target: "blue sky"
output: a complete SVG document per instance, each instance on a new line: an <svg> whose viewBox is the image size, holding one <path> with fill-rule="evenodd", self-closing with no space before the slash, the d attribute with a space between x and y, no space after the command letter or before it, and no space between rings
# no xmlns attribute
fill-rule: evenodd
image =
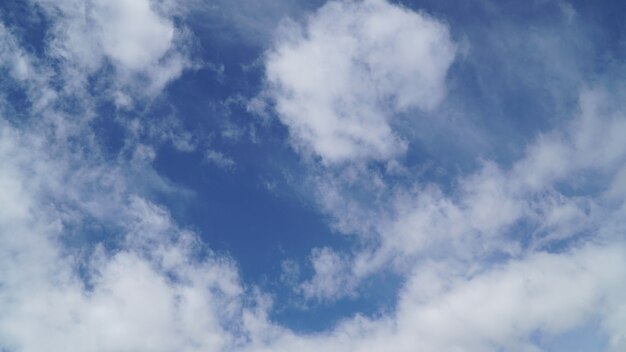
<svg viewBox="0 0 626 352"><path fill-rule="evenodd" d="M624 102L626 44L625 5L617 1L584 2L557 0L512 1L270 0L8 0L0 6L0 351L322 351L623 351L626 346L626 109Z"/></svg>

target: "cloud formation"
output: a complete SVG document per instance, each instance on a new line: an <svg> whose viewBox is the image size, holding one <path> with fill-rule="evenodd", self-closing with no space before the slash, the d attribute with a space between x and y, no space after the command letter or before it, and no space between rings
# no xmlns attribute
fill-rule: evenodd
<svg viewBox="0 0 626 352"><path fill-rule="evenodd" d="M380 0L360 1L331 1L321 8L302 25L291 23L285 25L266 59L266 76L268 93L282 122L289 127L292 142L298 149L315 154L328 164L354 160L387 160L405 151L407 142L391 128L390 121L395 114L414 109L431 110L441 102L446 93L445 80L448 68L454 59L456 50L445 25L425 15Z"/></svg>
<svg viewBox="0 0 626 352"><path fill-rule="evenodd" d="M300 283L301 269L297 261L283 261L283 282L306 300L331 304L337 299L358 296L361 282L387 269L404 278L391 310L369 316L354 314L317 333L300 333L273 321L272 294L243 280L235 258L213 251L198 232L180 225L160 199L186 191L159 174L154 166L159 144L170 140L176 150L193 151L192 138L159 131L140 133L162 125L143 118L133 102L156 96L194 60L186 56L184 31L176 23L171 5L157 1L42 1L37 2L51 23L41 57L24 47L22 39L4 25L0 26L0 71L25 93L24 121L17 121L11 114L10 88L3 84L0 114L0 346L1 351L321 351L546 351L542 337L558 338L578 328L589 327L606 339L608 352L626 349L626 167L626 108L620 94L600 84L581 91L573 115L531 138L518 157L503 163L482 158L475 169L461 172L447 185L425 179L397 160L380 165L363 161L388 161L403 153L411 141L394 129L394 116L432 110L445 101L447 72L457 53L447 25L434 18L382 0L330 1L301 24L286 24L266 54L264 92L272 101L278 118L286 127L316 188L317 205L334 220L334 230L353 236L355 246L349 249L320 246L310 252L311 276ZM97 116L123 119L137 133L111 158L91 122L101 101L112 101L127 114ZM235 159L211 149L202 154L204 163L231 170ZM110 77L105 89L72 90ZM171 130L183 124L171 115ZM307 158L312 152L319 160Z"/></svg>
<svg viewBox="0 0 626 352"><path fill-rule="evenodd" d="M153 95L159 92L167 83L176 78L191 65L185 53L186 38L183 29L175 27L172 18L175 12L162 13L170 7L160 6L164 1L153 2L149 0L131 1L79 1L69 0L59 1L35 0L34 3L44 9L54 22L52 29L53 37L49 44L51 55L65 64L64 77L72 89L82 88L88 77L109 64L115 68L115 78L113 88L120 91L118 95L131 88ZM136 86L137 82L141 82L141 88Z"/></svg>

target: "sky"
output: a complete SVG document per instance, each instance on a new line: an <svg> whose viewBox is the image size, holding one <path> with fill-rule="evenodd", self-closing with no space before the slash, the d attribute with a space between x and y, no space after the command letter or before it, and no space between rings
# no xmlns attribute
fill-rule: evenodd
<svg viewBox="0 0 626 352"><path fill-rule="evenodd" d="M626 23L626 4L620 1L510 0L309 0L5 0L0 5L0 352L79 351L222 352L307 351L533 352L626 351Z"/></svg>

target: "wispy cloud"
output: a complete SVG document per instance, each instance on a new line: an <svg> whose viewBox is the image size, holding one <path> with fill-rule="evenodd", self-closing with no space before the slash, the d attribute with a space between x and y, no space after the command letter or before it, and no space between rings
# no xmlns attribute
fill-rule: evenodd
<svg viewBox="0 0 626 352"><path fill-rule="evenodd" d="M235 163L232 159L220 152L212 150L208 150L206 154L206 158L209 163L212 164L221 169L229 170L235 167Z"/></svg>

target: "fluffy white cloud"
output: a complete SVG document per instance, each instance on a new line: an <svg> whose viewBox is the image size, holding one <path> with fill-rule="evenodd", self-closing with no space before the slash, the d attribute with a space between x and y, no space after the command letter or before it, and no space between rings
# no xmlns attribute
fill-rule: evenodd
<svg viewBox="0 0 626 352"><path fill-rule="evenodd" d="M171 46L174 35L174 28L170 20L163 18L153 11L149 1L103 1L95 2L93 10L94 18L101 27L101 42L104 53L120 64L132 70L138 70L159 60Z"/></svg>
<svg viewBox="0 0 626 352"><path fill-rule="evenodd" d="M614 352L626 349L626 250L624 246L626 185L623 106L595 90L581 95L581 114L559 132L543 135L529 146L525 156L508 168L487 162L473 174L460 176L450 192L433 185L416 184L390 190L384 179L366 169L340 170L349 187L367 174L368 190L391 193L375 200L383 209L372 210L344 197L342 179L327 183L322 201L340 221L337 230L357 229L377 246L348 255L326 248L314 250L311 259L315 275L297 287L305 297L323 300L349 294L362 278L392 262L406 278L393 312L375 317L349 317L336 326L317 334L297 334L268 320L271 305L264 296L241 283L234 261L209 251L194 232L178 227L165 209L147 199L138 185L152 182L149 164L156 152L148 146L136 145L130 158L104 159L89 127L43 99L51 88L37 73L45 72L0 26L0 59L5 70L26 85L41 121L16 127L0 116L0 240L0 350L19 351L386 351L540 351L534 333L556 336L596 320ZM281 42L269 55L268 79L272 82L278 111L298 144L311 149L329 163L345 160L389 157L403 148L388 121L394 113L412 108L430 109L442 98L444 74L455 54L445 27L430 18L381 1L331 2L312 17L300 34ZM54 28L56 57L77 65L78 70L55 73L89 75L106 57L119 71L151 73L175 46L176 29L150 2L74 2L44 3L44 7L61 11ZM559 183L572 181L585 171L597 175L599 192L574 195L559 191ZM111 232L104 244L80 242L94 222ZM544 246L573 237L582 231L591 234L549 253ZM292 77L272 70L283 70L283 57L297 57ZM93 32L94 22L100 29L114 24L129 31L128 39L117 31ZM292 264L285 281L296 281L299 272ZM528 230L509 231L520 220L527 221ZM326 51L326 42L344 44L339 51ZM483 260L493 254L509 254L502 259ZM162 43L147 43L157 34L165 39ZM145 27L127 22L139 17ZM53 92L50 99L63 99L61 92ZM102 46L91 52L92 39ZM183 137L180 149L191 142Z"/></svg>
<svg viewBox="0 0 626 352"><path fill-rule="evenodd" d="M355 177L345 173L328 173L329 183L324 176L318 196L323 207L335 217L338 230L348 233L361 233L367 240L373 232L378 234L379 244L373 257L369 250L355 257L355 275L367 275L376 267L387 264L391 258L402 263L404 257L411 258L454 253L458 256L468 258L496 252L515 256L529 249L545 248L556 242L599 231L607 217L618 209L623 199L619 192L623 179L621 166L626 158L626 145L617 131L622 131L626 119L623 106L601 89L583 91L579 100L580 112L553 132L541 134L527 146L525 155L507 168L485 161L475 172L458 177L451 191L444 191L436 184L412 184L396 188L392 196L376 198L373 209L349 198L349 193L341 189L353 186ZM598 195L580 190L575 194L564 193L561 186L579 187L580 182L589 182L612 198L613 204ZM367 169L358 171L359 177L373 183L377 176ZM387 186L383 186L383 192L389 192ZM586 175L595 175L586 181Z"/></svg>
<svg viewBox="0 0 626 352"><path fill-rule="evenodd" d="M608 246L588 245L567 253L555 254L535 254L485 271L471 273L463 266L435 263L425 263L414 271L400 295L396 313L389 317L373 320L361 317L347 320L328 333L308 337L286 334L279 335L269 346L254 346L250 351L313 351L321 349L329 351L353 351L357 350L380 351L490 351L540 351L539 342L532 339L532 334L538 331L547 336L560 334L583 324L590 319L600 319L612 338L611 351L619 351L624 345L625 328L617 325L624 322L622 297L626 292L626 252L623 245Z"/></svg>
<svg viewBox="0 0 626 352"><path fill-rule="evenodd" d="M53 21L53 26L49 52L64 63L66 84L71 85L71 89L81 88L88 76L100 69L107 61L115 67L114 93L119 96L120 90L137 89L135 85L139 82L144 93L155 94L173 79L178 77L184 69L191 65L185 53L185 33L175 27L170 14L157 11L163 9L172 9L166 6L156 6L161 3L148 0L128 1L89 1L67 0L59 1L33 0L44 9Z"/></svg>
<svg viewBox="0 0 626 352"><path fill-rule="evenodd" d="M292 23L284 28L273 48L267 55L266 64L267 93L273 101L280 120L289 127L293 144L302 150L315 152L325 163L336 163L349 160L377 159L382 160L398 155L406 149L406 143L392 128L390 121L395 114L416 108L431 110L444 98L446 73L455 55L455 49L445 25L432 18L380 0L362 1L330 1L301 26Z"/></svg>
<svg viewBox="0 0 626 352"><path fill-rule="evenodd" d="M310 257L314 272L314 276L308 281L301 284L298 288L305 298L309 299L313 298L319 300L332 299L350 294L353 290L357 282L351 272L350 267L350 262L335 252L328 248L320 248L312 250L311 259Z"/></svg>
<svg viewBox="0 0 626 352"><path fill-rule="evenodd" d="M28 56L22 51L14 37L12 36L4 25L0 23L0 64L4 70L5 68L13 78L19 81L26 79L32 72L31 64Z"/></svg>
<svg viewBox="0 0 626 352"><path fill-rule="evenodd" d="M229 170L235 167L235 161L226 155L220 152L213 150L208 150L206 154L206 159L208 163L212 164L221 169L225 170Z"/></svg>
<svg viewBox="0 0 626 352"><path fill-rule="evenodd" d="M518 350L537 351L531 336L534 331L557 335L597 318L611 338L613 351L624 348L626 315L622 298L626 293L626 251L622 244L590 245L559 254L533 254L493 268L477 270L453 263L424 263L414 269L400 294L398 307L393 314L376 319L351 318L326 333L310 336L295 334L267 322L264 312L244 308L245 295L233 264L227 259L211 256L202 261L194 260L196 244L195 234L176 228L165 210L138 197L115 204L123 209L114 220L123 227L125 243L121 250L110 252L102 247L96 248L85 264L90 278L86 283L76 270L81 258L74 253L64 253L57 239L64 230L55 213L43 206L40 174L29 173L25 168L34 166L41 171L48 170L47 177L56 177L52 170L64 165L50 159L21 133L4 126L0 147L0 159L5 167L2 174L3 203L16 205L0 209L2 287L0 299L4 314L0 318L0 347L18 351L37 351L43 349L74 351L143 350L158 351L313 351L321 349L332 351L368 350L373 351L453 350L476 351ZM321 250L313 257L321 274L343 267L341 258L328 250ZM323 286L331 290L344 282L340 280Z"/></svg>
<svg viewBox="0 0 626 352"><path fill-rule="evenodd" d="M59 67L51 67L20 49L18 41L0 26L0 57L4 69L15 72L15 79L20 81L33 106L21 112L29 115L26 122L16 125L0 115L0 202L0 287L0 350L21 351L59 350L70 351L120 351L140 350L163 351L221 351L237 344L242 335L232 331L244 330L243 316L249 315L245 322L254 323L257 315L248 312L243 302L251 302L254 297L244 297L245 288L240 282L235 264L227 257L216 255L202 245L197 235L175 226L167 211L145 199L141 194L143 186L164 184L150 169L151 150L139 144L131 159L105 159L88 123L89 114L74 116L64 112L65 98L80 99L87 106L95 99L84 92L56 92L49 80L54 74L61 75L63 81L73 81L75 72L83 78L90 73L88 53L73 52L77 57L63 59ZM140 65L157 62L165 49L148 51L148 57L138 56L118 57L127 70L142 69ZM95 33L71 27L78 24L66 18L67 12L61 11L60 17L52 17L55 39L61 29L71 30L68 36L89 36ZM150 9L147 0L143 7L139 4L108 4L124 11L132 9L142 16ZM64 10L81 11L91 7L92 3L56 3ZM130 43L143 52L145 37ZM79 50L70 39L66 50ZM99 231L106 231L106 238L97 239ZM149 21L148 31L157 25ZM67 71L74 64L77 71Z"/></svg>
<svg viewBox="0 0 626 352"><path fill-rule="evenodd" d="M239 281L236 268L229 258L199 253L201 246L195 233L177 228L165 210L129 192L123 174L116 173L114 165L91 165L86 159L77 169L62 155L55 155L34 131L18 131L3 121L1 127L0 158L3 168L0 178L0 199L6 206L0 208L0 311L0 348L15 351L39 351L43 349L73 351L149 350L154 351L220 351L236 344L239 335L232 332L241 326L244 312L243 287ZM102 245L86 246L80 244L80 236L89 236L88 229L80 226L78 232L72 231L72 226L95 220L117 230L107 241L117 243L110 249ZM122 186L106 187L112 181Z"/></svg>

